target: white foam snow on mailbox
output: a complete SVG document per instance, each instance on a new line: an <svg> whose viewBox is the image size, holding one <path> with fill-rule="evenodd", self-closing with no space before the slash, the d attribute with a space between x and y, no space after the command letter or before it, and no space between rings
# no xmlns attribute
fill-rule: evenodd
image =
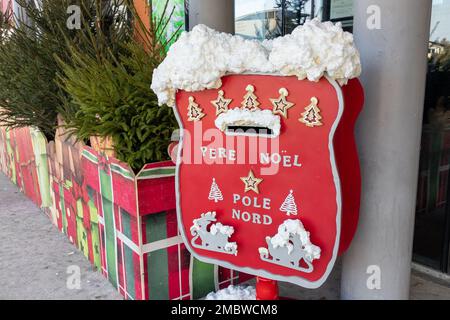
<svg viewBox="0 0 450 320"><path fill-rule="evenodd" d="M301 221L297 219L298 220L287 220L279 226L277 234L272 237L266 237L268 248L262 247L258 249L262 260L267 261L271 261L276 264L308 273L311 273L314 269L312 263L313 260L320 259L321 253L321 249L317 246L311 243L310 238L310 234L304 227ZM306 268L300 265L301 261L305 262L307 266Z"/></svg>
<svg viewBox="0 0 450 320"><path fill-rule="evenodd" d="M256 127L265 127L271 131L271 136L275 137L279 136L281 126L280 121L280 117L274 114L269 110L260 110L252 111L245 109L236 108L229 111L218 116L215 122L216 127L220 130L226 132L227 128L231 126ZM239 135L239 133L228 133L226 134Z"/></svg>
<svg viewBox="0 0 450 320"><path fill-rule="evenodd" d="M234 233L234 228L231 226L227 226L220 223L212 223L217 221L215 212L202 213L200 218L194 220L191 228L191 232L193 236L191 244L195 247L230 254L237 255L238 249L236 242L229 242L228 240ZM196 242L199 238L200 243Z"/></svg>
<svg viewBox="0 0 450 320"><path fill-rule="evenodd" d="M290 236L295 235L300 236L301 243L303 244L303 248L306 252L306 258L311 261L320 258L321 251L319 247L312 244L310 240L310 233L306 231L303 225L300 220L287 220L279 227L278 232L275 236L271 238L271 243L274 248L281 247L287 247L290 254L294 249L290 241Z"/></svg>
<svg viewBox="0 0 450 320"><path fill-rule="evenodd" d="M157 94L160 104L174 105L176 90L184 90L190 92L221 88L221 78L227 74L258 73L272 73L288 76L295 75L301 80L319 81L325 74L343 85L350 79L358 77L361 72L360 54L354 45L352 34L343 31L340 23L322 22L315 18L296 28L290 35L262 42L218 32L203 25L196 25L191 32L184 32L176 43L172 45L164 62L153 73L152 90Z"/></svg>

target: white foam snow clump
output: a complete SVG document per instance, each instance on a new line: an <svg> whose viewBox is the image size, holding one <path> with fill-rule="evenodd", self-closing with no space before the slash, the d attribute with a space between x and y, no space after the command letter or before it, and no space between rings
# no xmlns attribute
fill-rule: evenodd
<svg viewBox="0 0 450 320"><path fill-rule="evenodd" d="M234 232L234 228L231 226L227 226L220 223L217 223L212 225L210 231L212 235L216 235L216 234L220 233L229 237L231 237L232 236Z"/></svg>
<svg viewBox="0 0 450 320"><path fill-rule="evenodd" d="M213 292L209 293L204 300L256 300L256 288L249 286L245 287L239 286L230 286L227 288L219 291L215 293Z"/></svg>
<svg viewBox="0 0 450 320"><path fill-rule="evenodd" d="M280 121L280 117L273 114L271 110L260 110L252 111L245 109L236 108L230 110L226 113L223 113L218 116L215 121L215 125L219 130L224 131L226 130L228 126L246 126L265 127L271 130L274 137L279 136L281 126Z"/></svg>
<svg viewBox="0 0 450 320"><path fill-rule="evenodd" d="M270 48L269 60L273 67L283 75L296 75L300 80L307 79L311 81L319 81L325 74L339 82L340 86L347 84L348 80L358 77L361 73L361 65L359 52L354 45L352 33L344 32L340 23L334 24L330 22L321 23L318 19L314 19L297 28L289 35L265 42L266 47Z"/></svg>
<svg viewBox="0 0 450 320"><path fill-rule="evenodd" d="M310 261L312 261L316 259L320 259L321 251L319 247L312 244L310 240L310 233L306 231L303 225L300 220L286 220L283 224L279 226L277 234L271 239L271 243L274 248L281 247L287 247L290 253L293 249L292 245L289 240L291 235L295 236L298 235L300 239L306 253L305 257Z"/></svg>
<svg viewBox="0 0 450 320"><path fill-rule="evenodd" d="M311 81L319 81L325 74L344 85L350 79L358 77L361 72L360 54L354 45L352 34L343 31L340 23L322 22L314 19L295 29L292 34L267 41L248 40L238 36L218 32L203 25L198 25L190 32L184 32L176 43L171 46L166 58L154 72L152 83L152 89L157 94L160 104L174 105L175 94L177 90L183 90L191 92L207 89L216 89L221 87L221 77L227 74L256 73L272 73L284 75L294 75L302 80L306 78Z"/></svg>
<svg viewBox="0 0 450 320"><path fill-rule="evenodd" d="M231 226L224 225L220 223L216 223L216 224L211 225L210 232L213 236L215 236L219 234L219 233L228 237L229 239L233 234L235 229ZM228 242L225 246L225 251L232 252L236 255L237 255L238 250L237 252L238 247L236 243L237 242Z"/></svg>

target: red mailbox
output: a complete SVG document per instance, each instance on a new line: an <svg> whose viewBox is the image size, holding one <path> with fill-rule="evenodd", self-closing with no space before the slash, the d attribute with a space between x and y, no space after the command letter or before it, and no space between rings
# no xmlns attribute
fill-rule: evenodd
<svg viewBox="0 0 450 320"><path fill-rule="evenodd" d="M333 267L337 256L348 247L356 228L360 198L360 171L353 133L355 122L363 104L363 90L358 80L351 80L347 86L341 87L333 80L324 77L318 83L291 77L268 75L230 75L223 77L221 89L196 92L179 91L176 96L176 114L183 133L180 143L177 176L177 203L181 233L190 251L200 260L271 279L291 282L309 288L319 287L327 278Z"/></svg>
<svg viewBox="0 0 450 320"><path fill-rule="evenodd" d="M312 20L294 30L291 35L262 43L216 32L204 26L196 26L192 32L184 33L171 48L166 59L154 73L152 87L158 96L160 102L173 106L181 129L177 160L176 187L179 228L185 243L193 255L200 260L274 280L286 281L308 288L317 288L327 279L339 254L348 248L356 230L360 205L361 183L360 169L354 137L354 128L364 100L363 88L357 78L361 71L359 54L354 46L352 35L343 31L340 25Z"/></svg>

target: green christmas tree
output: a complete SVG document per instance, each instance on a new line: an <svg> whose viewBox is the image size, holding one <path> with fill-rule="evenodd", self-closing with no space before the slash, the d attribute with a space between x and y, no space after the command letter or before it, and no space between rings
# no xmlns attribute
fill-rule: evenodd
<svg viewBox="0 0 450 320"><path fill-rule="evenodd" d="M35 1L15 0L23 9L23 16L28 17L24 22L17 18L8 38L3 38L0 48L0 122L10 127L31 126L38 127L49 139L53 139L58 110L67 103L67 96L64 91L60 89L56 82L56 76L62 72L58 59L69 63L71 58L71 51L73 47L92 54L98 54L104 51L116 51L118 40L130 33L125 22L127 18L125 14L121 14L118 6L113 5L119 1L91 0L80 0L75 3L82 9L80 17L83 27L78 29L68 28L67 24L69 16L67 12L69 6L73 5L75 1L67 0L41 0L39 6L35 6ZM83 46L86 42L84 38L88 37L88 33L96 35L98 45L94 47L90 46Z"/></svg>
<svg viewBox="0 0 450 320"><path fill-rule="evenodd" d="M172 109L165 106L159 106L156 95L150 88L153 71L164 58L167 45L171 39L165 41L157 36L156 31L165 27L161 20L152 20L150 30L146 30L143 23L134 12L134 7L129 7L135 20L131 23L135 28L135 38L121 43L121 51L118 56L110 52L100 55L93 55L72 47L72 61L68 63L61 62L63 72L59 79L59 85L71 99L64 114L67 125L80 139L87 139L92 136L111 137L117 158L129 164L135 171L139 171L146 163L170 159L167 150L173 130L178 127Z"/></svg>
<svg viewBox="0 0 450 320"><path fill-rule="evenodd" d="M12 25L12 20L13 14L11 2L9 2L4 12L0 10L0 45L2 44L4 40L3 39L7 38L11 29ZM4 0L0 0L0 8L4 8Z"/></svg>

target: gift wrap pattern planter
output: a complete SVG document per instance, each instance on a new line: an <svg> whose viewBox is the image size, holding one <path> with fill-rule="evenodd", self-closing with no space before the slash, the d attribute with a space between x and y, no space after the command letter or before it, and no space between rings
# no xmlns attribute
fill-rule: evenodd
<svg viewBox="0 0 450 320"><path fill-rule="evenodd" d="M0 168L3 173L10 178L11 181L17 185L19 189L37 205L40 207L50 205L51 201L50 196L49 178L45 137L41 132L33 128L27 127L10 130L0 127Z"/></svg>
<svg viewBox="0 0 450 320"><path fill-rule="evenodd" d="M56 140L48 143L42 133L32 128L8 129L0 127L0 169L35 203L42 208L59 230L67 235L69 239L109 280L126 299L198 299L212 291L247 280L249 276L227 269L199 262L189 254L179 234L175 209L174 179L175 167L171 161L148 164L136 175L126 164L75 141L61 127L57 129Z"/></svg>

